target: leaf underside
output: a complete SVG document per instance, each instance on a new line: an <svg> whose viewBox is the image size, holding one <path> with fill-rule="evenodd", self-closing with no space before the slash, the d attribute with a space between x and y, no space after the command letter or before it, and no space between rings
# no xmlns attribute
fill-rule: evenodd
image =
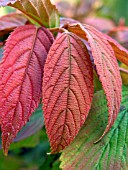
<svg viewBox="0 0 128 170"><path fill-rule="evenodd" d="M17 0L13 1L16 3L8 3L11 1L2 0L4 1L0 3L0 7L1 6L9 5L16 8L22 12L32 20L36 23L43 26L48 27L55 27L59 26L59 17L58 10L57 10L55 5L52 4L50 0L19 0L21 1Z"/></svg>
<svg viewBox="0 0 128 170"><path fill-rule="evenodd" d="M117 60L116 60L114 52L111 46L108 42L105 36L100 32L94 28L90 26L86 25L82 26L81 24L71 24L73 25L69 25L68 30L74 33L75 33L82 38L88 41L90 45L92 53L92 56L94 60L94 65L95 63L97 73L102 84L102 86L106 95L107 102L109 115L108 119L108 123L106 128L103 134L99 140L104 136L111 127L113 124L116 118L119 111L121 99L122 84L119 70Z"/></svg>
<svg viewBox="0 0 128 170"><path fill-rule="evenodd" d="M42 84L43 70L44 65L49 49L53 42L53 37L51 33L45 28L37 28L32 25L27 25L25 26L21 26L15 29L15 30L11 35L8 40L5 47L4 58L3 56L2 62L0 66L0 72L1 70L0 79L0 111L1 115L0 119L2 132L2 138L3 148L6 155L10 144L16 136L17 134L26 123L31 115L31 114L37 107L40 101Z"/></svg>
<svg viewBox="0 0 128 170"><path fill-rule="evenodd" d="M64 33L59 35L52 46L48 55L45 65L44 69L43 86L43 106L45 123L48 136L50 141L52 153L58 152L66 147L74 139L80 128L84 123L90 109L93 93L93 71L89 55L85 46L81 40L77 36L72 33Z"/></svg>
<svg viewBox="0 0 128 170"><path fill-rule="evenodd" d="M128 67L128 50L119 44L113 39L110 37L106 35L104 35L106 38L108 42L109 42L113 49L115 54L116 58L123 63L125 63Z"/></svg>
<svg viewBox="0 0 128 170"><path fill-rule="evenodd" d="M99 143L95 144L93 143L96 139L100 137L104 130L106 126L107 122L107 112L108 114L107 108L105 96L104 97L103 91L101 91L95 94L93 100L92 107L88 117L85 123L79 132L77 136L73 142L63 151L61 156L60 159L62 161L60 167L64 170L90 170L88 169L95 170L119 170L123 169L123 170L127 169L128 165L128 130L127 132L128 126L128 88L127 88L123 90L123 94L122 102L118 116L113 126L107 134Z"/></svg>
<svg viewBox="0 0 128 170"><path fill-rule="evenodd" d="M0 17L0 36L2 36L10 32L15 28L19 26L25 25L27 21L27 19L23 16L25 15L17 13L14 13L10 14Z"/></svg>

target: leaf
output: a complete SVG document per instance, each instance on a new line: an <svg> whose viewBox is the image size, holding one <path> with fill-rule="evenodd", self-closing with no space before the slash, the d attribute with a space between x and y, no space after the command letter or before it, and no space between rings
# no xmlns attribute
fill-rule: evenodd
<svg viewBox="0 0 128 170"><path fill-rule="evenodd" d="M90 170L88 169L95 170L103 170L101 169L108 170L118 170L122 169L123 170L127 169L128 165L128 131L127 132L128 126L128 88L127 88L123 90L123 96L121 108L120 107L120 112L113 126L108 133L99 143L95 144L93 143L96 139L100 137L104 130L106 126L107 122L107 108L105 96L104 97L103 91L97 92L94 96L91 110L87 119L74 141L64 150L60 158L61 162L62 160L60 167L64 170Z"/></svg>
<svg viewBox="0 0 128 170"><path fill-rule="evenodd" d="M27 123L21 130L18 134L16 138L15 137L14 142L16 142L20 140L24 139L36 133L42 128L44 124L43 123L43 117L41 105L40 105L36 111L32 115L30 118L29 122L27 122Z"/></svg>
<svg viewBox="0 0 128 170"><path fill-rule="evenodd" d="M36 111L34 112L30 118L29 122L27 122L27 123L21 130L18 134L16 138L15 138L13 142L14 142L14 145L12 144L10 148L10 149L13 148L17 147L17 146L21 146L21 144L23 144L22 147L23 145L26 146L35 146L36 143L34 141L33 143L31 142L30 144L27 142L26 141L30 141L29 139L27 140L23 140L24 139L25 139L31 136L32 135L36 134L43 126L43 117L41 105L40 105ZM2 143L0 139L0 149L2 149L2 145L1 145ZM20 144L18 141L19 141L22 140L21 142ZM19 143L16 145L15 143L17 142ZM32 138L34 137L30 138L30 139L34 139ZM37 139L37 134L36 137ZM26 142L26 144L24 143Z"/></svg>
<svg viewBox="0 0 128 170"><path fill-rule="evenodd" d="M13 150L19 148L26 148L24 147L29 148L31 148L36 146L39 142L39 132L37 133L32 135L26 138L19 141L14 141L11 145L9 149L9 150ZM0 149L2 149L1 142L0 140Z"/></svg>
<svg viewBox="0 0 128 170"><path fill-rule="evenodd" d="M10 1L8 3L4 0L6 2L0 3L0 6L9 5L16 8L26 15L31 19L40 25L42 25L46 27L55 27L59 26L59 18L58 11L55 6L55 5L52 4L50 0L22 0L18 1L20 0L15 0L15 3L11 4L9 3Z"/></svg>
<svg viewBox="0 0 128 170"><path fill-rule="evenodd" d="M106 38L103 33L100 32L94 28L88 25L86 25L82 26L80 23L76 24L69 25L67 29L72 32L76 34L82 38L88 41L90 45L92 53L92 56L94 60L94 65L95 63L97 73L102 84L102 86L106 95L108 108L109 115L108 122L107 126L103 134L99 140L107 133L113 124L116 118L119 111L121 99L122 84L119 70L117 62L115 56L114 52L111 46L108 42Z"/></svg>
<svg viewBox="0 0 128 170"><path fill-rule="evenodd" d="M120 61L127 65L128 65L128 50L123 47L115 41L115 40L108 36L104 34L104 35L109 43L112 47L112 48L114 51L116 58Z"/></svg>
<svg viewBox="0 0 128 170"><path fill-rule="evenodd" d="M0 17L0 36L2 36L12 31L13 31L13 29L19 26L25 25L27 21L27 20L23 15L23 14L16 13L13 13Z"/></svg>
<svg viewBox="0 0 128 170"><path fill-rule="evenodd" d="M1 100L0 106L1 120L2 136L2 140L3 148L6 155L10 144L24 125L26 124L30 117L32 112L36 109L40 101L42 83L43 69L46 57L50 47L53 42L53 37L51 33L45 28L38 28L32 25L27 25L25 26L21 26L15 29L15 30L11 35L6 43L4 55L0 69L1 73L0 76L0 102Z"/></svg>
<svg viewBox="0 0 128 170"><path fill-rule="evenodd" d="M93 71L91 62L86 48L82 41L75 35L71 33L66 32L58 36L51 48L46 61L44 69L43 86L43 106L45 123L48 136L50 141L52 153L58 152L66 147L74 139L80 128L83 124L87 116L90 109L93 93Z"/></svg>

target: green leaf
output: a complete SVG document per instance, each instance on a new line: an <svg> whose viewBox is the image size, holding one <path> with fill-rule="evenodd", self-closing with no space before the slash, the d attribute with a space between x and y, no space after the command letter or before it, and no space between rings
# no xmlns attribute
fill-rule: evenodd
<svg viewBox="0 0 128 170"><path fill-rule="evenodd" d="M95 144L94 143L101 135L106 127L108 116L107 103L103 91L101 91L95 94L93 100L92 107L86 122L75 139L73 143L64 150L60 158L61 162L62 160L60 167L65 170L70 170L68 169L77 170L118 170L122 169L124 170L128 169L128 130L127 132L128 126L128 87L124 87L123 89L122 98L122 104L120 108L120 111L116 120L114 124L110 130L104 138L99 142Z"/></svg>
<svg viewBox="0 0 128 170"><path fill-rule="evenodd" d="M52 4L50 0L22 0L18 1L18 0L13 4L8 4L11 6L16 8L22 12L32 20L33 20L35 24L40 25L42 25L46 27L55 27L59 26L59 19L58 10L57 10L55 5Z"/></svg>

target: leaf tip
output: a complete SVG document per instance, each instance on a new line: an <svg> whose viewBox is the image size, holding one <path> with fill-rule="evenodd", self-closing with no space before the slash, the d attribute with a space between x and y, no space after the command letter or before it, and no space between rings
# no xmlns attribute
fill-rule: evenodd
<svg viewBox="0 0 128 170"><path fill-rule="evenodd" d="M4 143L3 146L3 152L5 156L8 156L8 150L9 146L8 148L7 143Z"/></svg>
<svg viewBox="0 0 128 170"><path fill-rule="evenodd" d="M3 152L5 156L8 156L8 150L12 141L13 141L13 137L14 138L12 134L11 136L11 132L10 134L9 132L5 134L2 134L2 144Z"/></svg>
<svg viewBox="0 0 128 170"><path fill-rule="evenodd" d="M106 127L106 128L101 137L94 142L94 144L95 144L99 143L102 139L107 133L109 131L113 124L111 126L110 122Z"/></svg>

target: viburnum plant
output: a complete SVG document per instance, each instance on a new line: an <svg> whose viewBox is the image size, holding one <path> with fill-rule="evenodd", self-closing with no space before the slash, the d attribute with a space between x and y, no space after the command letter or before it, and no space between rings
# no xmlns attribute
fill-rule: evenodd
<svg viewBox="0 0 128 170"><path fill-rule="evenodd" d="M7 155L9 147L21 129L29 120L32 114L38 106L42 98L42 102L46 131L48 135L51 147L51 153L56 153L62 151L61 160L62 162L60 166L63 169L76 169L80 170L87 169L127 169L128 165L128 112L128 87L123 87L117 60L128 65L128 51L110 37L90 26L76 21L69 18L59 18L58 12L55 6L48 0L0 0L0 6L11 6L21 11L22 13L9 14L1 19L0 37L12 31L6 42L4 49L4 54L0 66L0 120L2 135L2 145L5 155ZM94 94L94 72L99 77L103 90L99 91ZM122 105L121 102L121 95L122 97Z"/></svg>

